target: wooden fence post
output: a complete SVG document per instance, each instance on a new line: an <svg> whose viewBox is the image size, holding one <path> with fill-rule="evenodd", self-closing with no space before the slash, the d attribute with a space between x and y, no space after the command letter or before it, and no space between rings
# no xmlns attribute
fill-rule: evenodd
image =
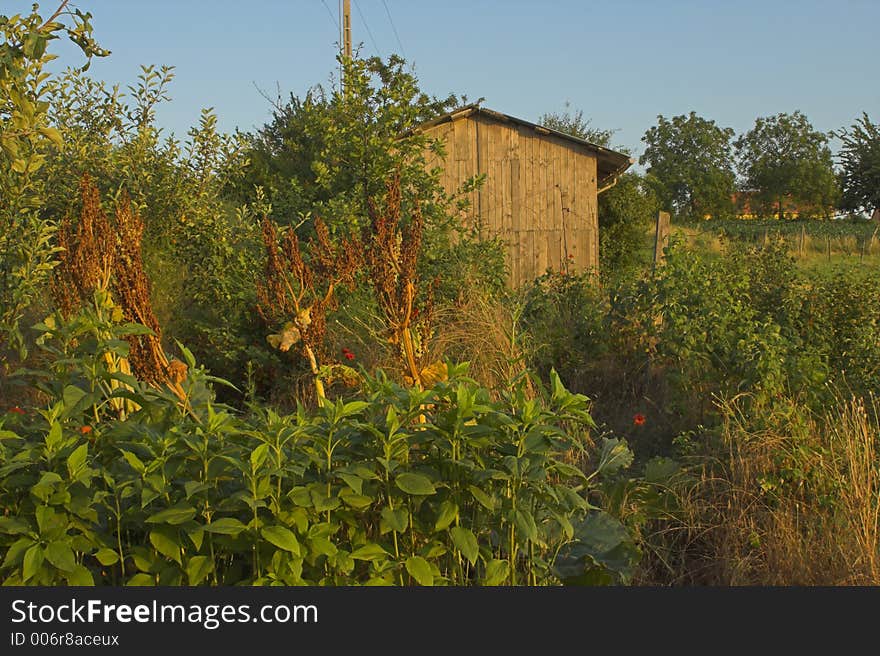
<svg viewBox="0 0 880 656"><path fill-rule="evenodd" d="M670 231L670 213L663 211L659 211L656 220L655 242L654 261L654 269L656 270L657 266L663 262L665 258L664 250L668 244Z"/></svg>

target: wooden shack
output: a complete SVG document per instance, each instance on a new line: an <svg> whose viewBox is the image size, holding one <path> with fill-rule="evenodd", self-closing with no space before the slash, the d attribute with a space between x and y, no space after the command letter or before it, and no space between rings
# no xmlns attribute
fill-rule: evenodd
<svg viewBox="0 0 880 656"><path fill-rule="evenodd" d="M485 184L470 194L470 207L465 220L477 222L482 237L498 236L506 243L509 269L509 284L514 287L529 282L549 269L564 271L599 270L597 196L611 185L634 162L629 156L530 122L471 104L421 125L419 131L445 142L445 159L428 152L428 167L442 167L441 181L447 193L454 193L467 180L475 175L486 174Z"/></svg>

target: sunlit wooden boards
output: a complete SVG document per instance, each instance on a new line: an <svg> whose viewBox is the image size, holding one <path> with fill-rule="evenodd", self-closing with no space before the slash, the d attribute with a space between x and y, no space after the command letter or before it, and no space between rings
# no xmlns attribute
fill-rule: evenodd
<svg viewBox="0 0 880 656"><path fill-rule="evenodd" d="M543 274L548 270L574 272L599 269L599 252L597 198L598 159L603 156L603 166L629 166L626 156L593 146L495 112L476 108L471 111L460 111L425 125L422 132L445 143L446 158L428 157L428 167L442 166L441 182L447 193L454 193L467 179L480 174L487 175L483 186L468 195L469 206L460 219L479 226L482 238L500 237L505 242L510 286L517 287Z"/></svg>

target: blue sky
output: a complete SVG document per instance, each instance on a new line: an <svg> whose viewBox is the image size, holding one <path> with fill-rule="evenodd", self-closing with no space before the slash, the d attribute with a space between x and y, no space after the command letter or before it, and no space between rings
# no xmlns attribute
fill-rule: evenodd
<svg viewBox="0 0 880 656"><path fill-rule="evenodd" d="M484 100L484 106L533 121L543 113L563 110L566 102L592 120L593 127L617 129L613 142L641 153L640 138L660 113L668 117L692 111L742 133L750 128L756 117L800 109L820 131L848 126L864 111L879 121L880 0L804 1L771 0L638 2L634 1L414 0L352 0L353 36L364 55L402 53L414 66L423 89L438 96L453 92ZM335 69L339 0L73 0L80 9L92 12L96 39L114 54L92 64L92 76L125 85L134 82L141 64L168 64L176 67L176 78L170 90L173 100L158 113L159 124L181 136L198 118L201 107L215 107L222 129L252 130L270 119L271 107L258 91L303 94L311 85L326 83ZM31 2L0 0L1 13L27 10ZM64 64L81 63L73 49L54 42ZM41 3L46 15L57 6L58 0Z"/></svg>

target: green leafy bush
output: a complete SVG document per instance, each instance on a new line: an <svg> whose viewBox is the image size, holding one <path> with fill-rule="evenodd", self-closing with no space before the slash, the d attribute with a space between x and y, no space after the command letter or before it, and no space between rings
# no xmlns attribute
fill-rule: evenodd
<svg viewBox="0 0 880 656"><path fill-rule="evenodd" d="M43 326L43 345L54 355L52 371L29 373L50 399L46 406L4 415L0 424L0 501L8 514L0 519L0 569L7 584L417 584L545 584L626 581L639 554L622 525L591 502L599 481L628 465L633 457L622 441L606 439L594 454L589 448L590 419L584 397L567 392L555 375L545 402L526 398L522 388L497 401L455 367L449 379L425 391L401 387L380 374L367 377L361 396L286 415L256 407L244 418L213 402L206 376L184 349L192 374L183 384L186 402L105 368L105 353L125 355L128 326L96 325L88 312L66 323L58 317ZM121 420L112 401L120 397L137 406ZM573 453L593 463L589 474L572 464ZM115 330L111 339L88 339ZM623 559L603 556L612 548ZM124 387L109 385L111 378L125 383Z"/></svg>

